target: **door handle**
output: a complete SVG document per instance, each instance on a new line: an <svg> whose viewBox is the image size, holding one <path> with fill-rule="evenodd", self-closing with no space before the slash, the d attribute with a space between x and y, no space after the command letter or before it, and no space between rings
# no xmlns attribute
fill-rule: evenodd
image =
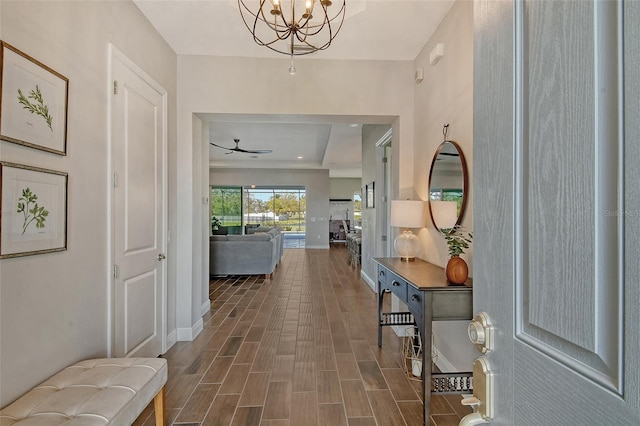
<svg viewBox="0 0 640 426"><path fill-rule="evenodd" d="M159 261L163 261L162 260L166 259L166 257L163 253L159 253L157 257L158 262Z"/></svg>
<svg viewBox="0 0 640 426"><path fill-rule="evenodd" d="M488 361L485 356L481 356L474 361L473 368L473 395L462 399L462 405L471 406L474 412L467 415L460 421L459 426L474 426L480 424L485 424L493 419L493 399L494 395L493 382L493 374L490 368Z"/></svg>

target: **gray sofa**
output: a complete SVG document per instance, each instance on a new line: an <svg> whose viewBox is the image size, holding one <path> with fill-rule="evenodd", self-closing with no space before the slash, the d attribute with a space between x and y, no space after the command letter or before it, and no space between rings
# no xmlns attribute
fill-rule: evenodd
<svg viewBox="0 0 640 426"><path fill-rule="evenodd" d="M252 235L214 235L210 237L210 275L249 275L262 274L268 277L273 273L282 256L283 250L283 235L275 228L263 229L257 228Z"/></svg>

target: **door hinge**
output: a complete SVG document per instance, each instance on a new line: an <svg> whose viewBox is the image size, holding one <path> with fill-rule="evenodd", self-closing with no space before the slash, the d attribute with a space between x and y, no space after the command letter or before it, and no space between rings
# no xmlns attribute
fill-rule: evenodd
<svg viewBox="0 0 640 426"><path fill-rule="evenodd" d="M387 237L386 235L382 235L381 238L382 241L387 241Z"/></svg>
<svg viewBox="0 0 640 426"><path fill-rule="evenodd" d="M118 176L117 172L113 174L113 186L114 188L118 187Z"/></svg>
<svg viewBox="0 0 640 426"><path fill-rule="evenodd" d="M118 93L118 82L114 80L113 85L113 92L116 96Z"/></svg>
<svg viewBox="0 0 640 426"><path fill-rule="evenodd" d="M114 265L113 268L113 278L116 279L118 278L118 269L117 265Z"/></svg>
<svg viewBox="0 0 640 426"><path fill-rule="evenodd" d="M388 158L387 157L383 157L382 159L382 163L386 163L388 162Z"/></svg>

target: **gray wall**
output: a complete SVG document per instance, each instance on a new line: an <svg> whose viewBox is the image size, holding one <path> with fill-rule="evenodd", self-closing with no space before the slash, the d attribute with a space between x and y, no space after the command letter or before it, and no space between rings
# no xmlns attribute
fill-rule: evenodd
<svg viewBox="0 0 640 426"><path fill-rule="evenodd" d="M354 193L360 193L362 185L362 179L358 178L330 178L329 182L330 194L330 199L353 199Z"/></svg>
<svg viewBox="0 0 640 426"><path fill-rule="evenodd" d="M329 214L329 170L286 170L264 169L244 169L210 168L209 173L209 185L218 185L249 186L254 183L263 186L304 186L306 191L306 248L329 248L329 240L328 222Z"/></svg>
<svg viewBox="0 0 640 426"><path fill-rule="evenodd" d="M0 141L1 160L68 172L67 251L0 260L0 406L4 405L62 368L84 358L107 356L110 344L110 273L108 240L110 203L107 196L109 182L109 84L108 43L113 44L168 91L169 167L170 199L175 200L175 181L176 107L177 57L132 2L1 1L0 38L69 78L67 156L60 156ZM175 328L175 312L171 297L175 292L175 264L169 262L169 333ZM175 227L175 216L170 213L170 228ZM170 245L169 259L176 258Z"/></svg>
<svg viewBox="0 0 640 426"><path fill-rule="evenodd" d="M467 208L462 225L472 231L473 208L471 179L473 167L472 149L473 145L473 2L459 0L453 6L415 61L415 68L424 68L424 80L414 86L414 106L415 122L413 198L428 200L428 184L430 164L437 148L443 139L442 128L445 123L449 124L448 139L456 141L461 147L466 159L469 175L469 194L467 200ZM435 322L434 327L435 344L446 364L440 367L447 369L469 370L477 354L466 336L467 321L453 322ZM444 267L448 259L447 244L428 217L426 225L418 234L422 247L420 258ZM429 65L429 54L437 43L444 43L444 57L435 65ZM462 256L468 263L473 276L472 248Z"/></svg>
<svg viewBox="0 0 640 426"><path fill-rule="evenodd" d="M392 127L388 125L364 125L363 130L362 161L362 178L363 186L374 182L376 198L374 204L374 208L363 208L362 215L362 256L361 273L366 281L375 289L376 281L377 277L376 266L372 259L379 256L384 255L384 247L381 238L381 234L377 228L378 218L379 212L383 205L380 202L383 183L381 169L382 165L381 158L382 156L380 150L375 145L385 134Z"/></svg>

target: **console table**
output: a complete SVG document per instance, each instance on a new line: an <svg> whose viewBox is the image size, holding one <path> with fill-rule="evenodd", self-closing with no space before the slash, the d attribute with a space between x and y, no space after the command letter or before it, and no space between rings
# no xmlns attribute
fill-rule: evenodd
<svg viewBox="0 0 640 426"><path fill-rule="evenodd" d="M424 414L424 425L430 425L430 394L472 393L471 372L432 374L431 361L431 346L432 321L471 320L473 316L472 293L472 280L470 279L463 285L454 285L447 282L444 269L436 265L417 259L413 261L402 261L398 258L377 258L373 260L378 264L378 346L382 347L382 327L387 326L416 324L422 340L423 353L422 360L422 371ZM409 312L383 312L383 296L389 292L396 295L408 308Z"/></svg>

